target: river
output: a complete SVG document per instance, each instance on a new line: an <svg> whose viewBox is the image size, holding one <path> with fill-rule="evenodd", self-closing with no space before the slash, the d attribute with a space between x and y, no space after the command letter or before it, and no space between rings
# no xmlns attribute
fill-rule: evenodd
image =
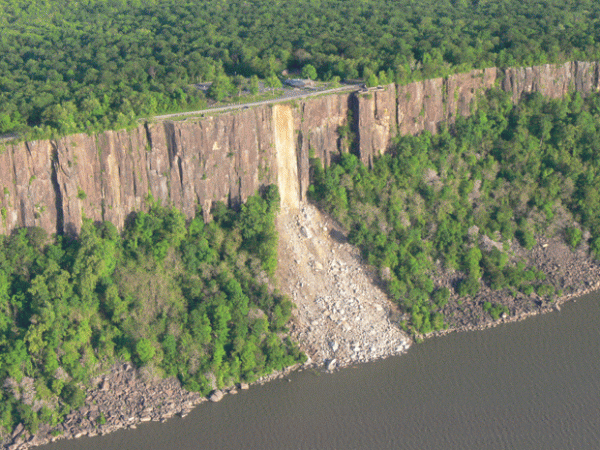
<svg viewBox="0 0 600 450"><path fill-rule="evenodd" d="M482 331L455 333L413 346L406 355L342 370L334 374L306 371L226 397L218 404L203 403L184 419L176 418L164 424L150 423L140 425L136 430L122 430L106 436L59 442L40 448L44 450L74 450L125 449L131 450L254 449L462 449L600 449L600 295L595 293L564 305L560 311Z"/></svg>

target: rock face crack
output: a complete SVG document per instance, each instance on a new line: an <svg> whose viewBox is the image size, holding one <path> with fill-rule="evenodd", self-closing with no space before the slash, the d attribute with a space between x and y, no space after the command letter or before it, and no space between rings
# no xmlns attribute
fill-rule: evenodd
<svg viewBox="0 0 600 450"><path fill-rule="evenodd" d="M169 185L169 196L173 197L173 187L176 193L178 191L183 198L184 186L184 178L183 163L181 157L182 149L178 147L178 140L176 136L178 135L180 141L182 141L182 131L176 128L172 122L166 122L164 125L165 138L169 163L169 168L171 171L176 168L179 179L179 186L175 188L175 187ZM174 172L170 173L174 175Z"/></svg>
<svg viewBox="0 0 600 450"><path fill-rule="evenodd" d="M56 234L64 234L64 225L63 202L63 197L58 180L58 176L57 172L59 163L58 160L58 150L56 146L57 145L53 145L52 152L51 175L51 180L54 191L55 204L56 212Z"/></svg>
<svg viewBox="0 0 600 450"><path fill-rule="evenodd" d="M183 196L184 188L184 180L183 163L181 158L179 157L177 157L177 162L181 187L182 196Z"/></svg>
<svg viewBox="0 0 600 450"><path fill-rule="evenodd" d="M349 151L355 155L360 158L359 150L358 145L360 141L361 137L360 121L359 108L359 100L358 95L355 94L348 97L348 110L351 115L351 121L348 125L351 132L355 137L355 141L349 142L350 146ZM340 149L344 149L344 142L343 144L344 137L340 136L338 144Z"/></svg>
<svg viewBox="0 0 600 450"><path fill-rule="evenodd" d="M145 123L144 124L144 128L148 145L149 149L151 149L153 148L152 141L152 136L149 128L149 124L147 122Z"/></svg>

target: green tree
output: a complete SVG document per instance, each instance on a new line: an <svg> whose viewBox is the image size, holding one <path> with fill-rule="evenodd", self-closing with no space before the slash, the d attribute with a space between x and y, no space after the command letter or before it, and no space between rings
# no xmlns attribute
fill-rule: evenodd
<svg viewBox="0 0 600 450"><path fill-rule="evenodd" d="M259 90L259 80L257 76L256 75L252 75L250 79L250 86L249 88L252 95L254 95L258 94Z"/></svg>
<svg viewBox="0 0 600 450"><path fill-rule="evenodd" d="M142 364L145 364L152 360L155 355L156 351L152 343L149 339L143 338L136 343L136 353L139 360Z"/></svg>
<svg viewBox="0 0 600 450"><path fill-rule="evenodd" d="M577 248L580 243L582 239L582 232L579 228L575 227L568 227L565 231L565 235L567 242L573 249Z"/></svg>
<svg viewBox="0 0 600 450"><path fill-rule="evenodd" d="M317 76L317 72L316 68L312 65L311 64L307 64L302 68L301 77L307 79L316 80Z"/></svg>
<svg viewBox="0 0 600 450"><path fill-rule="evenodd" d="M274 95L275 88L276 89L281 88L282 84L279 78L274 74L273 74L266 78L265 83L266 86L272 89L272 94Z"/></svg>
<svg viewBox="0 0 600 450"><path fill-rule="evenodd" d="M223 73L218 75L212 83L208 91L209 97L217 101L221 101L230 95L235 89L233 84L228 76Z"/></svg>

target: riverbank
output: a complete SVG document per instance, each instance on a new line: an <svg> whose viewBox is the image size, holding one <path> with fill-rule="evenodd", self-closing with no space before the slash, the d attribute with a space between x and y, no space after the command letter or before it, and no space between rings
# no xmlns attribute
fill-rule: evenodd
<svg viewBox="0 0 600 450"><path fill-rule="evenodd" d="M406 355L354 366L331 375L313 370L292 373L284 379L257 386L215 404L202 404L183 420L175 418L163 424L149 423L132 430L94 438L58 442L49 446L48 450L102 450L111 449L144 450L169 450L192 449L228 450L254 449L269 450L337 450L341 449L412 450L438 450L559 449L598 450L597 396L589 394L598 391L600 358L598 317L600 312L600 292L563 305L560 313L540 315L522 322L477 332L455 333L414 346Z"/></svg>
<svg viewBox="0 0 600 450"><path fill-rule="evenodd" d="M600 282L595 282L590 287L555 299L553 302L541 305L537 309L531 310L532 309L518 311L513 315L507 315L495 320L485 321L481 323L449 328L445 330L433 332L426 335L421 335L416 338L421 339L428 339L443 336L454 332L475 331L481 331L490 328L509 323L519 322L531 317L552 312L556 312L561 310L561 305L580 297L600 291Z"/></svg>
<svg viewBox="0 0 600 450"><path fill-rule="evenodd" d="M449 320L448 329L428 334L417 338L430 338L458 331L480 330L506 323L520 321L532 316L560 309L560 305L575 298L600 290L600 262L590 256L588 245L584 241L575 250L567 245L560 233L556 232L551 238L538 237L537 244L530 250L523 248L516 242L511 242L509 253L513 262L520 260L525 262L528 268L534 268L546 274L545 284L551 285L555 293L549 296L543 297L534 292L528 295L508 289L494 290L484 285L478 294L470 299L460 299L456 292L457 285L464 276L461 272L450 273L440 267L435 278L436 287L450 287L452 294L449 301L442 311ZM486 302L498 304L507 308L509 312L495 321L484 306Z"/></svg>
<svg viewBox="0 0 600 450"><path fill-rule="evenodd" d="M310 359L302 366L294 366L257 380L258 385L288 375L291 371L311 368L330 371L403 353L410 347L412 339L397 326L402 316L395 305L388 300L380 285L375 271L364 265L359 250L347 243L343 228L311 205L301 204L298 210L284 211L278 219L280 238L280 265L277 274L282 292L289 294L297 306L290 327L290 336L299 342ZM129 363L117 363L105 374L94 379L87 393L85 406L67 416L64 422L53 429L43 424L33 437L20 425L3 441L2 448L13 450L29 448L58 440L107 434L120 429L134 428L141 423L152 421L163 422L174 416L184 417L196 406L211 399L184 390L176 378L160 379L146 369L138 370ZM434 281L437 287L448 286L453 293L443 313L452 320L446 330L422 336L427 339L456 331L479 330L559 309L562 303L600 288L600 265L590 257L587 246L583 244L576 250L570 249L558 234L550 239L539 239L533 250L526 250L513 242L510 251L514 259L520 259L548 274L547 282L564 293L552 299L543 298L535 294L513 296L509 290L495 291L485 287L473 299L459 299L454 290L464 275L459 272L447 272L441 267ZM502 304L509 309L509 314L495 321L483 307L486 301ZM226 394L235 394L248 385L240 385L213 392L211 401L218 401Z"/></svg>
<svg viewBox="0 0 600 450"><path fill-rule="evenodd" d="M248 390L250 385L243 383L213 391L209 397L204 397L197 393L186 391L175 377L161 379L153 375L145 368L138 369L128 362L114 364L109 371L93 380L92 387L87 390L85 405L67 415L64 422L54 427L42 424L37 432L33 435L26 430L22 424L16 427L12 434L5 439L0 448L10 450L24 450L64 439L75 439L86 436L90 437L108 434L121 429L136 429L138 425L149 421L164 422L176 416L184 418L199 404L209 401L218 402L227 394L237 394L239 390ZM255 383L262 384L287 375L300 367L296 365L258 379Z"/></svg>
<svg viewBox="0 0 600 450"><path fill-rule="evenodd" d="M119 429L134 428L140 423L150 421L164 421L176 415L185 415L195 406L205 400L199 394L185 391L176 378L158 379L144 369L138 370L128 362L114 364L108 372L92 380L92 387L87 390L85 405L78 410L66 415L64 422L53 428L44 424L40 426L38 431L33 436L20 424L2 447L12 450L30 448L59 440L108 434Z"/></svg>

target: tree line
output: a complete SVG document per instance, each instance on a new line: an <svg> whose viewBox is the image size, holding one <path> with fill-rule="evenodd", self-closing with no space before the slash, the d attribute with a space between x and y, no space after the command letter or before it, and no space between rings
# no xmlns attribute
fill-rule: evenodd
<svg viewBox="0 0 600 450"><path fill-rule="evenodd" d="M28 138L132 126L137 118L206 106L207 97L194 83L213 81L217 84L208 96L220 100L244 88L254 92L258 84L246 82L252 75L275 86L284 69L322 80L363 78L371 84L408 81L485 67L543 64L578 59L598 59L600 37L599 22L600 4L591 0L431 0L413 1L369 0L357 3L337 0L300 0L295 2L196 0L114 0L46 1L0 0L0 134L18 132Z"/></svg>

